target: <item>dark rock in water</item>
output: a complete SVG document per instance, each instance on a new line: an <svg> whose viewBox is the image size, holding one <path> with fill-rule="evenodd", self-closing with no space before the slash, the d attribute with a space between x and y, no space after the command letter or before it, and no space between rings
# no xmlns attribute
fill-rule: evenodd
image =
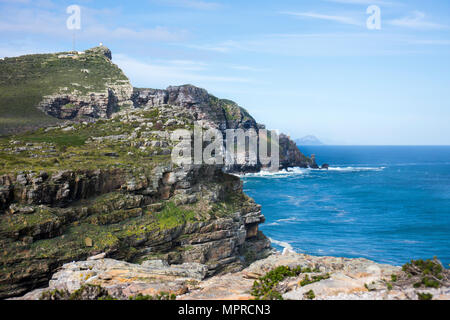
<svg viewBox="0 0 450 320"><path fill-rule="evenodd" d="M329 169L329 165L328 164L324 164L321 166L321 170L322 169L328 170Z"/></svg>
<svg viewBox="0 0 450 320"><path fill-rule="evenodd" d="M313 155L315 154L311 155L311 163L309 167L313 169L319 169L320 167L318 166L316 162L315 155Z"/></svg>

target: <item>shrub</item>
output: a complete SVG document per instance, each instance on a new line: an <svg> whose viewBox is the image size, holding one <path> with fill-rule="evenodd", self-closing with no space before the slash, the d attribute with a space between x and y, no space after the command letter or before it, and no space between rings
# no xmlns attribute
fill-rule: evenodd
<svg viewBox="0 0 450 320"><path fill-rule="evenodd" d="M309 300L311 300L315 299L315 296L316 298L314 291L312 290L310 290L304 294L304 297Z"/></svg>
<svg viewBox="0 0 450 320"><path fill-rule="evenodd" d="M432 294L428 293L419 293L421 292L417 293L419 301L420 300L432 300L433 296Z"/></svg>

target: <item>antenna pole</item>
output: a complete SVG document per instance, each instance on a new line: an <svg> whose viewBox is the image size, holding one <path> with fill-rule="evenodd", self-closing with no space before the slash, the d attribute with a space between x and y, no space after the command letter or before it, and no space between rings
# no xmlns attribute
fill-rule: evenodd
<svg viewBox="0 0 450 320"><path fill-rule="evenodd" d="M76 32L74 29L73 34L73 51L75 51L76 37Z"/></svg>

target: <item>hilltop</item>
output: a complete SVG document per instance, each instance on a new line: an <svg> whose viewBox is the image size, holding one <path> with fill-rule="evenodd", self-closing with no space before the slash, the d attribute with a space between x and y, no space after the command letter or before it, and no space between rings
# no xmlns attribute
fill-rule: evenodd
<svg viewBox="0 0 450 320"><path fill-rule="evenodd" d="M64 120L105 117L109 116L122 107L130 106L131 102L127 101L133 90L131 84L121 69L111 62L111 51L105 47L98 47L82 52L66 52L46 54L36 54L4 59L0 61L0 135L14 133L60 123Z"/></svg>

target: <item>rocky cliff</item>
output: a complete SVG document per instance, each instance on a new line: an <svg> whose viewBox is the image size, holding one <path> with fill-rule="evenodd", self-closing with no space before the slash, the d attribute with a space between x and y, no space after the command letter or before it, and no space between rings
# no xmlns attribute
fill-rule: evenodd
<svg viewBox="0 0 450 320"><path fill-rule="evenodd" d="M51 54L31 55L0 60L0 135L10 133L23 131L60 123L65 120L78 121L92 121L96 119L108 119L116 112L128 108L159 107L169 105L182 107L193 115L196 121L205 121L225 134L226 129L255 129L257 133L265 125L258 124L248 112L233 101L216 98L203 89L190 85L170 87L165 90L149 89L134 89L125 75L112 61L112 53L108 48L101 46L82 52L70 52ZM304 156L288 136L280 135L280 152L281 168L294 167L316 167L315 161ZM231 172L240 172L259 171L262 167L259 162L255 164L235 165L226 169Z"/></svg>
<svg viewBox="0 0 450 320"><path fill-rule="evenodd" d="M64 263L103 253L108 257L133 262L160 259L172 264L199 263L207 266L206 275L239 269L270 251L270 243L258 230L258 225L264 221L260 207L244 194L239 178L223 173L221 166L174 166L169 159L173 145L169 137L172 130L188 127L194 123L194 118L181 107L168 107L127 110L117 113L109 120L62 125L0 140L0 249L0 297L5 298L22 294L34 288L45 285L54 272Z"/></svg>
<svg viewBox="0 0 450 320"><path fill-rule="evenodd" d="M255 119L243 108L232 101L224 99L220 99L210 94L206 90L190 85L168 87L166 90L150 89L134 89L134 93L132 99L136 108L151 107L158 107L166 105L180 106L193 115L194 119L197 121L210 123L213 128L220 129L225 137L227 129L253 129L258 133L260 129L265 129L265 126L257 123ZM302 154L296 145L288 136L281 134L279 143L280 155L280 169L292 167L311 167L316 168L317 166L314 160L307 157ZM228 172L256 172L262 170L262 164L259 162L255 164L248 163L243 165L237 164L226 168Z"/></svg>
<svg viewBox="0 0 450 320"><path fill-rule="evenodd" d="M240 179L224 172L259 171L261 164L230 167L201 165L176 166L170 161L174 145L170 135L177 129L191 129L197 124L224 132L228 129L263 129L245 110L232 101L218 99L203 89L188 85L159 90L149 89L133 89L120 69L111 62L111 52L102 46L85 52L27 56L8 59L1 63L0 101L5 112L0 119L12 125L4 130L20 131L38 125L40 129L0 138L0 298L14 297L45 284L63 264L97 255L129 262L151 264L155 259L174 265L189 263L201 264L206 276L240 270L256 259L266 256L271 250L269 241L257 228L264 221L260 206L244 194ZM298 166L314 166L314 161L304 156L287 136L280 135L281 167ZM41 123L41 119L54 120ZM34 121L26 122L27 116Z"/></svg>

